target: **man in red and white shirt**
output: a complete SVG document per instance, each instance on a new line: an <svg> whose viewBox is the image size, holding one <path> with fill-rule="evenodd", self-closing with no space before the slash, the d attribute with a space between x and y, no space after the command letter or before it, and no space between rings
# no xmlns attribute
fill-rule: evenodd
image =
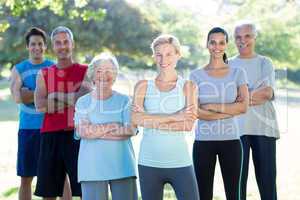
<svg viewBox="0 0 300 200"><path fill-rule="evenodd" d="M37 79L37 87L35 93L35 104L38 111L46 113L41 130L41 146L38 165L39 164L37 184L35 194L46 199L56 199L57 196L62 196L65 177L68 174L70 181L72 196L81 196L81 190L80 185L77 181L77 165L79 146L79 141L73 140L74 126L73 118L74 116L74 106L77 99L83 95L90 91L90 86L83 80L88 66L75 63L72 58L72 54L74 47L73 33L67 27L59 26L52 31L51 39L53 50L57 58L57 64L51 66L51 67L40 70Z"/></svg>

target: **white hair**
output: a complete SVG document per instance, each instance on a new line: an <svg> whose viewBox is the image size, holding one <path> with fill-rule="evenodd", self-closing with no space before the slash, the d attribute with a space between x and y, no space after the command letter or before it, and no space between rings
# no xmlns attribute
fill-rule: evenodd
<svg viewBox="0 0 300 200"><path fill-rule="evenodd" d="M66 33L72 41L74 41L73 39L73 35L72 31L68 28L64 26L59 26L57 27L52 31L51 36L51 41L53 41L55 35L59 34L60 33Z"/></svg>
<svg viewBox="0 0 300 200"><path fill-rule="evenodd" d="M236 25L235 24L234 35L239 27L240 28L245 27L245 26L250 28L255 37L257 37L258 31L256 26L253 22L246 20L242 20L244 21L239 21Z"/></svg>
<svg viewBox="0 0 300 200"><path fill-rule="evenodd" d="M97 67L101 64L106 61L110 61L113 65L113 70L116 75L118 74L119 66L119 64L115 56L109 53L102 53L94 57L88 66L87 77L91 80L92 80L95 70L96 66Z"/></svg>

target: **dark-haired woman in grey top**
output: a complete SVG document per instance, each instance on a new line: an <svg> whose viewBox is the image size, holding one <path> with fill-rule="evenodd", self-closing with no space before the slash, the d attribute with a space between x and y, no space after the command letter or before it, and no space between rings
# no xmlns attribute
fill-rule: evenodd
<svg viewBox="0 0 300 200"><path fill-rule="evenodd" d="M196 139L193 148L193 156L194 164L198 185L201 200L209 200L213 199L213 184L216 159L218 157L223 179L225 190L227 200L239 200L240 193L239 189L242 160L242 149L239 138L239 130L236 116L247 111L249 97L246 78L244 73L241 69L229 67L227 63L227 58L225 52L228 41L228 35L224 29L216 27L209 32L207 39L207 45L210 55L210 61L204 68L193 71L189 78L198 85L199 98L198 121L196 129Z"/></svg>

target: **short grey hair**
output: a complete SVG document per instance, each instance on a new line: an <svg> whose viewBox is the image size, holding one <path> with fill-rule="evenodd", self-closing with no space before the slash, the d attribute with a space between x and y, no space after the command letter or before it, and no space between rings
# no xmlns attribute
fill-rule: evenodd
<svg viewBox="0 0 300 200"><path fill-rule="evenodd" d="M72 41L74 41L73 36L73 34L71 30L67 27L63 26L59 26L57 27L52 31L51 36L51 41L53 41L55 35L59 34L60 33L66 33Z"/></svg>
<svg viewBox="0 0 300 200"><path fill-rule="evenodd" d="M245 21L240 21L235 25L234 34L234 36L238 28L240 28L245 27L245 26L250 28L255 37L257 37L258 33L257 28L255 24L253 22L244 20Z"/></svg>
<svg viewBox="0 0 300 200"><path fill-rule="evenodd" d="M107 52L103 53L102 53L94 57L88 66L87 75L88 79L91 80L92 80L94 75L95 69L97 67L101 64L106 61L110 61L113 65L113 70L117 76L119 68L119 64L115 56L109 53L105 53Z"/></svg>

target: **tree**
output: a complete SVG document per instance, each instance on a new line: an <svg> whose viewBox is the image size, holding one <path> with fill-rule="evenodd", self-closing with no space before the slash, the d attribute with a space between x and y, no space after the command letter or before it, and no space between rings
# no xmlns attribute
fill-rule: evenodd
<svg viewBox="0 0 300 200"><path fill-rule="evenodd" d="M299 22L300 18L300 4L295 1L279 1L275 0L263 1L253 0L251 1L241 1L234 14L229 20L235 22L241 19L249 19L258 25L258 35L256 45L257 52L270 57L273 61L276 67L281 68L285 67L292 68L300 68L300 60L298 55L300 55L300 42L299 40L300 26ZM228 1L229 4L236 4L236 1ZM231 49L231 52L236 52L236 49ZM231 27L233 29L234 24L232 23Z"/></svg>
<svg viewBox="0 0 300 200"><path fill-rule="evenodd" d="M133 59L139 58L145 61L143 66L146 66L147 60L151 56L149 45L152 38L158 34L155 21L149 17L145 16L138 8L131 5L124 1L120 0L104 1L106 0L72 1L55 1L59 9L54 11L52 5L45 4L39 5L44 1L19 1L15 0L13 5L1 4L0 11L6 13L6 20L9 24L9 28L2 32L0 36L2 39L0 43L0 64L5 64L10 63L14 64L27 57L23 36L27 29L32 26L37 26L42 28L49 34L54 27L61 25L69 26L74 33L76 58L86 62L95 54L105 50L111 51L119 57ZM129 67L138 67L131 62L124 63ZM52 56L50 50L48 55ZM32 3L37 2L37 4Z"/></svg>

